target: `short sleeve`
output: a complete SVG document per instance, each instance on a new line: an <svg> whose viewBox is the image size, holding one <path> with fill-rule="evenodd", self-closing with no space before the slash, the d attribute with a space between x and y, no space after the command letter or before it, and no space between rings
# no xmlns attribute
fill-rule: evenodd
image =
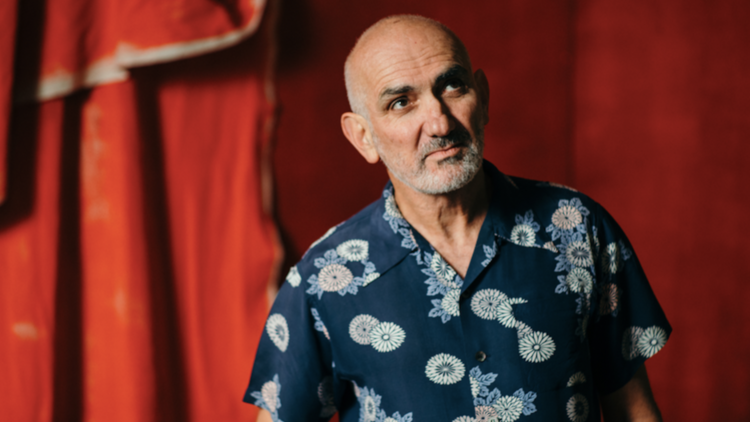
<svg viewBox="0 0 750 422"><path fill-rule="evenodd" d="M336 411L333 397L331 352L326 330L317 311L309 302L310 295L305 294L304 287L288 282L282 286L269 314L257 351L249 385L243 400L269 411L274 422L306 420L304 421L327 421ZM296 266L292 271L296 273Z"/></svg>
<svg viewBox="0 0 750 422"><path fill-rule="evenodd" d="M599 206L593 222L593 245L596 257L597 287L595 291L593 313L590 317L589 341L593 374L599 393L604 395L615 391L626 384L645 361L663 348L671 332L671 327L653 292L642 268L626 236L611 216Z"/></svg>

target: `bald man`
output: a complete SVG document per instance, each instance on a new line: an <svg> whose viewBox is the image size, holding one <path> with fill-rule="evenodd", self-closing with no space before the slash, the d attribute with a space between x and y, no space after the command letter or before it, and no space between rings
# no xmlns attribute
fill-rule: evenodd
<svg viewBox="0 0 750 422"><path fill-rule="evenodd" d="M345 77L351 110L341 117L342 132L368 163L384 162L390 179L381 198L316 241L298 264L291 269L269 315L244 400L262 408L259 420L286 421L329 420L337 411L341 422L482 421L595 421L603 413L606 421L658 421L660 416L649 387L644 362L663 347L672 331L623 232L604 209L585 195L559 185L506 176L482 158L484 126L488 124L489 88L484 72L474 69L464 45L446 26L419 16L394 16L379 21L364 32L346 60Z"/></svg>

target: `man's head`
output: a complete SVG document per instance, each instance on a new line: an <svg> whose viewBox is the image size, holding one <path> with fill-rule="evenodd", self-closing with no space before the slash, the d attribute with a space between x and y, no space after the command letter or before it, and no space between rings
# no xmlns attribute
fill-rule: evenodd
<svg viewBox="0 0 750 422"><path fill-rule="evenodd" d="M483 143L483 128L488 120L488 84L481 69L473 73L470 60L463 44L449 29L437 22L423 17L403 15L385 18L366 30L356 43L345 64L345 79L352 112L342 115L342 128L346 136L368 162L375 163L381 158L393 176L416 191L431 194L442 194L461 188L473 179L481 166Z"/></svg>

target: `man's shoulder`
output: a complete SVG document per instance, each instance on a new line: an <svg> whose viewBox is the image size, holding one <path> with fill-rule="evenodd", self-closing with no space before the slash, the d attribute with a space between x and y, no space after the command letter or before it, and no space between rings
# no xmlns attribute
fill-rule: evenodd
<svg viewBox="0 0 750 422"><path fill-rule="evenodd" d="M505 190L512 192L518 207L533 209L537 208L542 209L556 209L564 206L569 205L573 202L592 210L597 210L601 208L600 204L586 194L572 187L559 183L548 181L543 181L508 175L503 174L506 184Z"/></svg>

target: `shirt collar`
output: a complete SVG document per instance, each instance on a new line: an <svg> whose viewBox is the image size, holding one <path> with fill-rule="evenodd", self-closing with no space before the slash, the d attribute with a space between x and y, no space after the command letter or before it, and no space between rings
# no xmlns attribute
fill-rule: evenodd
<svg viewBox="0 0 750 422"><path fill-rule="evenodd" d="M381 276L410 254L414 255L419 260L420 251L432 252L433 248L402 216L394 200L392 183L388 181L370 217L370 242L372 250L371 258ZM486 265L481 265L488 255L484 246L497 249L495 238L509 238L513 220L512 209L508 204L513 202L518 196L518 189L512 179L502 173L493 165L485 160L483 166L485 174L491 184L491 197L487 215L481 229L464 284L465 289L480 274Z"/></svg>

